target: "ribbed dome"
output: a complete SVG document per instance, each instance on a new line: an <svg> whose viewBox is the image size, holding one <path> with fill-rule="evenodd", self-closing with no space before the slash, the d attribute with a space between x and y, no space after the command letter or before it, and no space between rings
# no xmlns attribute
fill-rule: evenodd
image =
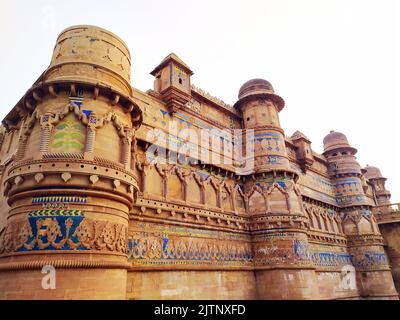
<svg viewBox="0 0 400 320"><path fill-rule="evenodd" d="M273 87L272 87L271 83L263 79L252 79L243 84L239 90L239 93L238 98L241 99L245 96L250 95L248 94L253 94L261 92L262 93L266 92L270 93L274 93Z"/></svg>
<svg viewBox="0 0 400 320"><path fill-rule="evenodd" d="M367 165L364 169L365 170L366 170L365 174L365 178L368 179L372 179L383 178L383 177L379 169L379 168L372 166Z"/></svg>
<svg viewBox="0 0 400 320"><path fill-rule="evenodd" d="M284 100L280 96L276 95L272 86L271 83L266 80L257 78L249 80L240 87L238 96L239 100L238 102L241 101L250 96L262 96L267 97L274 101L280 110L284 107ZM239 106L239 104L237 103L234 105Z"/></svg>
<svg viewBox="0 0 400 320"><path fill-rule="evenodd" d="M338 132L336 132L332 130L323 140L324 148L324 152L326 152L339 148L350 148L354 150L356 149L352 148L351 148L346 136L342 133Z"/></svg>

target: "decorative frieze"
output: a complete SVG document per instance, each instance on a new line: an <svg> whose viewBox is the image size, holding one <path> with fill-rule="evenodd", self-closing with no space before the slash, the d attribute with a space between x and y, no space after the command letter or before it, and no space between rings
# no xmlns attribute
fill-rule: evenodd
<svg viewBox="0 0 400 320"><path fill-rule="evenodd" d="M84 211L78 210L53 210L44 209L29 212L26 220L16 221L10 222L0 235L0 254L4 254L16 252L51 250L88 250L113 251L123 253L127 253L127 229L124 225L112 223L108 221L96 220L85 217Z"/></svg>

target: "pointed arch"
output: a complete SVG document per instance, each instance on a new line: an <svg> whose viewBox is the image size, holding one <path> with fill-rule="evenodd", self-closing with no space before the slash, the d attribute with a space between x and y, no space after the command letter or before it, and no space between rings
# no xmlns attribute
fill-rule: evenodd
<svg viewBox="0 0 400 320"><path fill-rule="evenodd" d="M101 157L113 162L117 163L121 162L122 145L120 137L114 127L111 123L107 123L100 130L96 132L96 137L94 140L94 154L101 155Z"/></svg>
<svg viewBox="0 0 400 320"><path fill-rule="evenodd" d="M358 223L358 230L360 234L372 234L374 233L373 230L371 223L365 216L361 217Z"/></svg>
<svg viewBox="0 0 400 320"><path fill-rule="evenodd" d="M248 198L248 203L249 213L262 213L266 212L267 209L265 199L262 193L262 189L261 188L257 186L253 186L249 193L247 194Z"/></svg>
<svg viewBox="0 0 400 320"><path fill-rule="evenodd" d="M347 217L343 220L342 225L343 232L347 235L356 234L358 233L358 227L356 222L351 219Z"/></svg>
<svg viewBox="0 0 400 320"><path fill-rule="evenodd" d="M237 184L235 185L233 193L235 209L236 213L242 213L242 214L246 213L246 201L245 196L239 184Z"/></svg>
<svg viewBox="0 0 400 320"><path fill-rule="evenodd" d="M204 188L205 186L205 201L207 205L207 206L212 207L218 208L219 207L218 194L218 189L217 185L211 176L209 176L205 183Z"/></svg>
<svg viewBox="0 0 400 320"><path fill-rule="evenodd" d="M155 166L151 165L147 167L145 178L145 188L144 192L156 196L158 196L158 198L162 198L164 194L163 187L164 181L163 177L160 173L156 168Z"/></svg>
<svg viewBox="0 0 400 320"><path fill-rule="evenodd" d="M192 172L187 178L186 183L186 188L187 200L189 203L193 203L202 204L203 202L203 194L202 185L200 177L196 172Z"/></svg>
<svg viewBox="0 0 400 320"><path fill-rule="evenodd" d="M222 203L221 207L226 211L230 211L234 210L233 197L233 192L232 188L229 188L224 182L224 186L221 189L221 201Z"/></svg>
<svg viewBox="0 0 400 320"><path fill-rule="evenodd" d="M25 121L24 129L21 134L21 140L18 149L17 160L21 160L26 157L26 155L32 156L39 152L39 144L36 142L41 140L41 129L39 121L38 121L40 117L36 109L29 118Z"/></svg>
<svg viewBox="0 0 400 320"><path fill-rule="evenodd" d="M166 187L166 194L168 199L172 200L176 200L183 201L184 199L184 186L182 177L180 176L176 170L177 169L175 166L170 168L169 167L168 174L165 176L167 180Z"/></svg>
<svg viewBox="0 0 400 320"><path fill-rule="evenodd" d="M32 114L24 119L24 122L21 130L19 139L18 144L16 156L16 161L22 160L25 156L27 147L28 145L28 141L36 123L38 118L37 117L37 110L35 110ZM1 145L0 148L1 150Z"/></svg>
<svg viewBox="0 0 400 320"><path fill-rule="evenodd" d="M284 189L276 183L274 183L267 189L266 194L267 202L269 209L268 211L273 212L277 212L288 211L290 210L290 206L288 194L285 189Z"/></svg>

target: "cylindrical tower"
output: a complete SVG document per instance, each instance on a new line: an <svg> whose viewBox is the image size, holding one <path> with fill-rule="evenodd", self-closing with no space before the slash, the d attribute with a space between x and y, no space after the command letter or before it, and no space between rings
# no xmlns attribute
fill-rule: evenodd
<svg viewBox="0 0 400 320"><path fill-rule="evenodd" d="M44 76L47 81L78 81L101 85L118 90L122 93L129 96L132 91L130 82L131 58L129 50L127 46L119 37L103 28L81 25L67 28L58 36L54 50L50 66L46 71Z"/></svg>
<svg viewBox="0 0 400 320"><path fill-rule="evenodd" d="M284 132L280 125L279 116L279 112L284 108L284 100L274 93L273 87L268 81L261 79L252 79L242 85L239 91L239 101L234 105L241 110L243 115L243 126L245 130L254 130L254 158L255 172L258 173L289 169L289 160L286 152Z"/></svg>
<svg viewBox="0 0 400 320"><path fill-rule="evenodd" d="M311 262L307 233L308 221L305 215L299 188L296 183L298 177L296 172L291 169L286 149L284 132L280 125L279 118L279 112L285 106L282 98L275 94L272 86L268 81L261 79L254 79L247 82L239 89L239 101L234 105L242 111L245 131L246 136L250 136L247 131L254 130L254 155L247 154L245 158L254 157L254 173L245 179L245 191L251 216L251 228L254 242L255 264L258 298L263 299L311 299L316 297L317 291L315 270Z"/></svg>
<svg viewBox="0 0 400 320"><path fill-rule="evenodd" d="M350 145L345 135L339 132L332 131L323 139L324 147L324 155L327 159L329 168L329 172L335 186L337 204L341 209L341 215L343 230L347 237L348 243L349 251L352 256L352 262L356 270L357 287L361 296L372 298L397 298L397 293L394 287L393 279L385 252L383 246L383 240L378 227L376 220L371 211L371 207L375 204L365 196L361 178L362 172L355 156L357 150Z"/></svg>
<svg viewBox="0 0 400 320"><path fill-rule="evenodd" d="M24 119L17 152L11 167L5 174L5 193L10 209L8 213L6 228L0 239L0 295L4 298L53 299L71 299L126 298L128 216L137 190L137 178L131 169L131 145L136 129L142 121L141 111L131 98L130 75L130 54L125 44L109 31L94 26L76 26L64 30L58 38L50 66L23 98L21 107L29 111L29 116ZM42 280L53 267L55 272L53 280ZM55 287L46 285L46 281L51 284L55 279Z"/></svg>

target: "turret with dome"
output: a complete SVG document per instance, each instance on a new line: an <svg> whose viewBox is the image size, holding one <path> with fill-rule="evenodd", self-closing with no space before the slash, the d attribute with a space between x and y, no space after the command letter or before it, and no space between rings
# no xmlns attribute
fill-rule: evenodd
<svg viewBox="0 0 400 320"><path fill-rule="evenodd" d="M307 237L305 236L307 221L301 198L300 190L297 181L300 175L291 166L286 146L286 138L279 120L279 113L284 107L284 100L276 94L270 82L257 78L248 81L241 86L235 106L243 113L243 125L246 135L250 132L254 132L254 174L246 177L244 185L246 192L250 193L249 203L260 203L252 211L255 221L268 221L268 225L278 225L279 229L271 230L266 227L262 227L257 232L257 247L264 248L270 246L269 237L274 237L274 246L283 253L288 239L302 243L305 247L309 246ZM295 279L281 279L280 286L284 287L289 291L296 291L295 296L312 299L317 288L317 284L314 270L309 262L297 260L291 263L281 263L280 270L268 270L268 263L259 258L255 262L261 270L256 271L257 289L260 298L267 299L273 297L267 288L270 282L280 277L281 273L286 271L291 273ZM297 223L289 224L281 222L291 220L293 216L298 217ZM305 161L309 161L311 150L308 145L306 149L307 156ZM300 271L293 269L301 266L307 265L309 269ZM307 282L307 286L302 285L303 281Z"/></svg>
<svg viewBox="0 0 400 320"><path fill-rule="evenodd" d="M349 144L347 137L343 133L332 131L323 139L324 150L323 154L327 159L329 165L328 169L331 176L334 177L340 175L354 174L361 177L361 168L355 157L357 150Z"/></svg>
<svg viewBox="0 0 400 320"><path fill-rule="evenodd" d="M242 113L243 117L243 125L245 129L253 129L255 137L254 156L255 168L255 172L267 172L281 170L291 171L285 145L284 131L281 127L279 119L279 112L284 108L284 100L275 93L271 83L264 79L256 78L246 82L240 87L238 96L239 100L235 103L234 107L238 108Z"/></svg>
<svg viewBox="0 0 400 320"><path fill-rule="evenodd" d="M364 175L366 179L368 179L371 184L373 188L377 204L382 205L390 205L390 201L391 195L390 191L386 189L385 184L386 180L387 180L382 174L379 168L372 166L367 165L364 169Z"/></svg>

